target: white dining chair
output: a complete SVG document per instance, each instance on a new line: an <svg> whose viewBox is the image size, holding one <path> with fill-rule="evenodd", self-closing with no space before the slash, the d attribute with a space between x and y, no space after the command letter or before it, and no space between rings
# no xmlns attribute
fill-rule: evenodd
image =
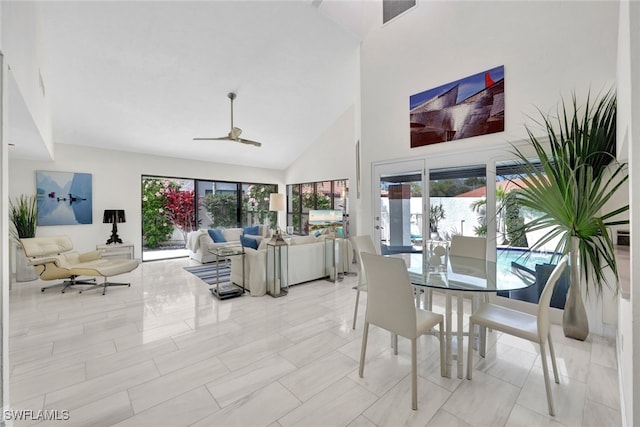
<svg viewBox="0 0 640 427"><path fill-rule="evenodd" d="M469 317L469 330L471 331L474 325L479 325L537 343L539 344L549 411L550 416L555 416L552 392L550 384L546 351L546 342L548 342L555 382L559 383L557 367L552 339L550 333L549 308L551 297L556 284L561 275L566 269L568 257L566 254L551 273L540 296L537 309L537 316L493 304L485 303L474 313ZM472 357L473 346L471 334L468 348L467 379L471 380L473 368ZM485 346L486 342L480 342L481 349ZM481 335L481 340L486 339Z"/></svg>
<svg viewBox="0 0 640 427"><path fill-rule="evenodd" d="M444 316L419 308L415 306L413 290L404 259L398 258L386 257L369 253L362 252L360 256L367 276L367 303L358 376L363 377L369 326L371 324L411 340L412 409L417 410L417 340L421 335L428 334L435 326L439 324L440 357L441 375L446 376L445 360Z"/></svg>
<svg viewBox="0 0 640 427"><path fill-rule="evenodd" d="M453 235L451 241L449 255L454 256L478 259L486 259L486 237L481 237L469 236Z"/></svg>
<svg viewBox="0 0 640 427"><path fill-rule="evenodd" d="M481 237L454 235L448 245L434 245L433 251L434 253L428 260L429 266L435 265L442 260L446 260L450 257L459 257L486 260L486 237ZM433 293L434 289L428 288L426 296L428 310L432 310ZM485 302L489 302L488 298L488 294L484 293ZM446 251L449 253L445 256L441 251ZM438 251L437 255L434 251Z"/></svg>
<svg viewBox="0 0 640 427"><path fill-rule="evenodd" d="M374 254L378 253L375 248L373 241L370 235L360 235L351 237L350 240L356 255L356 259L358 264L358 283L355 288L356 290L356 297L352 329L355 329L359 305L360 293L367 291L366 275L362 266L362 260L360 256L361 251Z"/></svg>

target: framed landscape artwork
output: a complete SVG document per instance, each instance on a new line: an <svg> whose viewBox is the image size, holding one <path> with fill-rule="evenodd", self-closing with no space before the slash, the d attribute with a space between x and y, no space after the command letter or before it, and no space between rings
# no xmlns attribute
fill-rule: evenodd
<svg viewBox="0 0 640 427"><path fill-rule="evenodd" d="M410 143L411 148L455 140L504 131L504 66L499 66L459 80L425 91L410 96Z"/></svg>
<svg viewBox="0 0 640 427"><path fill-rule="evenodd" d="M344 237L343 226L343 221L344 219L342 210L309 210L309 235L319 234L326 229L333 231L340 237Z"/></svg>
<svg viewBox="0 0 640 427"><path fill-rule="evenodd" d="M63 225L92 224L92 175L87 173L81 173L50 171L36 171L37 201L37 226Z"/></svg>

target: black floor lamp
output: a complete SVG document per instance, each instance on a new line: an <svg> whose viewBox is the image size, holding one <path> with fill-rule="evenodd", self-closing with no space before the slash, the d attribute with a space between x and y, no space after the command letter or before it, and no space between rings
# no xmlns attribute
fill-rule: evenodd
<svg viewBox="0 0 640 427"><path fill-rule="evenodd" d="M104 210L103 223L112 223L112 234L106 244L122 243L122 241L119 237L117 233L117 223L125 223L125 210Z"/></svg>

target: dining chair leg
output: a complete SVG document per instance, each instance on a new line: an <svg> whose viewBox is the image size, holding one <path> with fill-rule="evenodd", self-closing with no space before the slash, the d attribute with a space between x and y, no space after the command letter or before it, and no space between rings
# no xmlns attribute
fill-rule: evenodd
<svg viewBox="0 0 640 427"><path fill-rule="evenodd" d="M463 297L461 293L457 293L457 374L458 378L462 379L464 374L463 373L464 368L463 363L463 336L464 338L463 329L464 305ZM470 329L470 336L473 337L473 335Z"/></svg>
<svg viewBox="0 0 640 427"><path fill-rule="evenodd" d="M554 378L555 382L559 384L560 383L559 378L557 367L557 361L556 363L555 353L552 341L551 335L549 333L548 338L549 348L552 364L554 374Z"/></svg>
<svg viewBox="0 0 640 427"><path fill-rule="evenodd" d="M469 335L469 341L467 357L467 379L470 380L472 379L473 361L473 346L471 341L472 339L471 335ZM474 327L474 324L470 319L469 324L469 330L472 331Z"/></svg>
<svg viewBox="0 0 640 427"><path fill-rule="evenodd" d="M393 333L391 335L391 345L394 351L394 355L398 355L398 335Z"/></svg>
<svg viewBox="0 0 640 427"><path fill-rule="evenodd" d="M550 416L555 416L555 412L552 393L550 381L549 377L547 357L544 340L540 344L540 351L544 378L548 404L549 412Z"/></svg>
<svg viewBox="0 0 640 427"><path fill-rule="evenodd" d="M445 347L446 343L445 340L444 325L444 321L440 321L439 326L440 353L441 376L446 378L446 362Z"/></svg>
<svg viewBox="0 0 640 427"><path fill-rule="evenodd" d="M411 341L411 377L412 385L411 383L412 391L412 409L417 411L417 341L415 337Z"/></svg>
<svg viewBox="0 0 640 427"><path fill-rule="evenodd" d="M479 339L480 339L478 348L479 352L479 356L484 357L486 356L487 336L487 328L483 326L479 326Z"/></svg>
<svg viewBox="0 0 640 427"><path fill-rule="evenodd" d="M368 336L369 327L369 323L365 321L363 332L363 334L361 352L359 370L359 375L362 379L363 376L364 366L365 361L366 351Z"/></svg>
<svg viewBox="0 0 640 427"><path fill-rule="evenodd" d="M492 294L488 293L489 292L484 292L483 295L483 303L488 304L492 301L491 300ZM485 328L485 335L487 331L490 332L494 331L490 328ZM472 306L472 313L476 311L475 310ZM484 358L484 353L482 353L482 354Z"/></svg>
<svg viewBox="0 0 640 427"><path fill-rule="evenodd" d="M446 364L447 376L450 377L452 369L452 328L451 324L452 320L452 309L451 292L446 292L445 303L445 325L446 345L445 349L446 355Z"/></svg>
<svg viewBox="0 0 640 427"><path fill-rule="evenodd" d="M361 290L357 289L355 304L354 314L353 321L352 329L356 330L355 329L358 310L359 301L360 291Z"/></svg>

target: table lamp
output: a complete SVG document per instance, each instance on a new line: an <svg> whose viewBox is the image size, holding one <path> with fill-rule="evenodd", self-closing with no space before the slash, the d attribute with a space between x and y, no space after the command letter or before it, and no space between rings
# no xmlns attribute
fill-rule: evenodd
<svg viewBox="0 0 640 427"><path fill-rule="evenodd" d="M119 237L117 233L117 223L125 223L125 210L104 210L103 223L112 223L112 233L107 243L108 244L122 243L122 241Z"/></svg>
<svg viewBox="0 0 640 427"><path fill-rule="evenodd" d="M270 193L269 210L272 211L278 212L285 211L286 207L285 195L278 193ZM284 242L280 228L277 224L277 215L276 218L276 230L274 235L272 241L277 242L275 241L280 241Z"/></svg>

